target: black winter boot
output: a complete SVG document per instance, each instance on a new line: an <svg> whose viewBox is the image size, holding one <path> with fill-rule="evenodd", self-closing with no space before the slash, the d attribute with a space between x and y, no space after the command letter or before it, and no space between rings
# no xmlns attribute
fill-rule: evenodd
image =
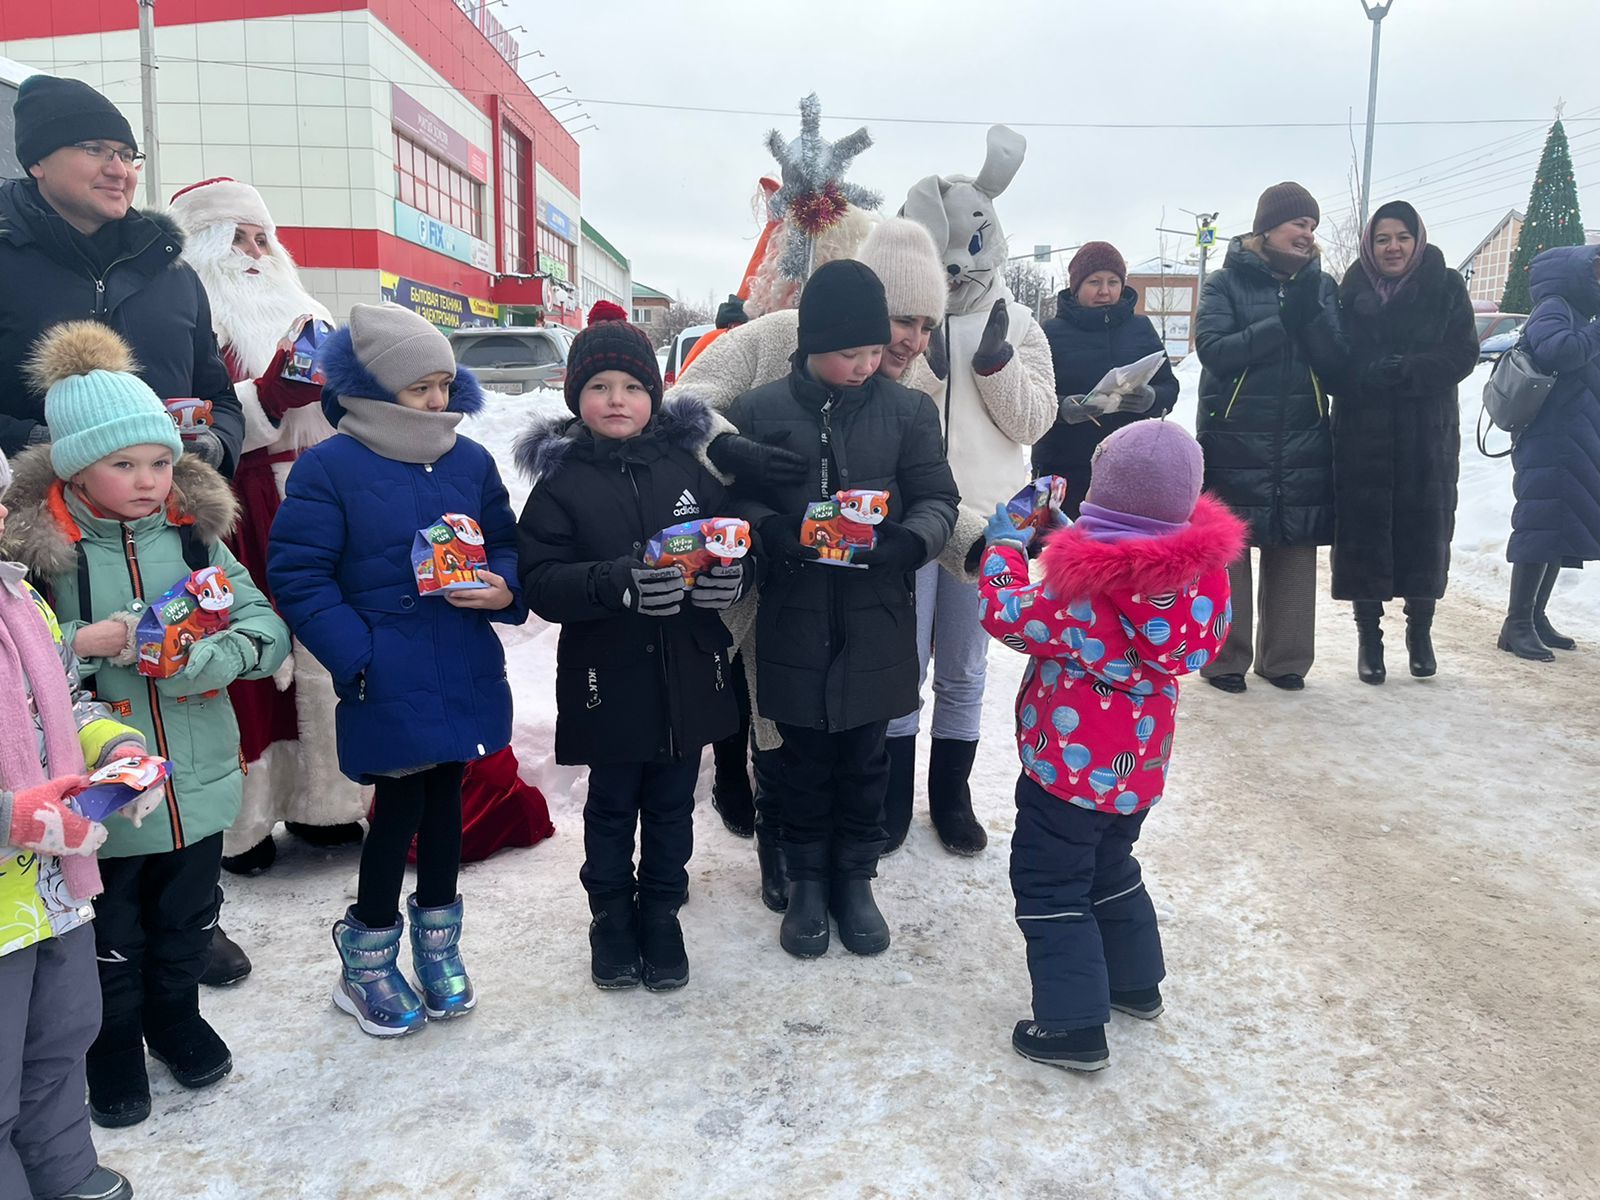
<svg viewBox="0 0 1600 1200"><path fill-rule="evenodd" d="M781 913L785 911L788 901L788 879L783 848L777 835L758 815L755 833L756 849L761 878L761 897L764 904L771 911Z"/></svg>
<svg viewBox="0 0 1600 1200"><path fill-rule="evenodd" d="M240 854L222 857L221 864L223 868L233 874L250 876L262 873L271 868L275 862L277 854L276 844L270 832L263 840Z"/></svg>
<svg viewBox="0 0 1600 1200"><path fill-rule="evenodd" d="M655 991L671 990L683 987L689 979L689 968L676 906L657 900L641 897L639 903L639 952L642 963L642 980L646 988Z"/></svg>
<svg viewBox="0 0 1600 1200"><path fill-rule="evenodd" d="M359 845L364 840L364 828L358 821L331 825L315 825L296 822L285 822L287 832L310 845L319 848L333 848L350 845Z"/></svg>
<svg viewBox="0 0 1600 1200"><path fill-rule="evenodd" d="M932 744L928 787L931 818L943 845L951 853L970 857L987 846L987 834L973 813L969 781L979 742L934 738Z"/></svg>
<svg viewBox="0 0 1600 1200"><path fill-rule="evenodd" d="M246 953L218 925L213 927L207 963L200 977L200 983L209 987L224 987L239 982L251 973L252 964Z"/></svg>
<svg viewBox="0 0 1600 1200"><path fill-rule="evenodd" d="M1417 678L1433 677L1437 672L1437 662L1431 638L1431 627L1437 603L1433 598L1407 599L1405 606L1407 620L1406 637L1410 674Z"/></svg>
<svg viewBox="0 0 1600 1200"><path fill-rule="evenodd" d="M177 999L170 1004L151 1002L147 1020L146 1039L152 1056L168 1067L176 1081L185 1088L196 1089L211 1086L230 1073L233 1065L230 1051L222 1039L198 1011L198 1000L196 995Z"/></svg>
<svg viewBox="0 0 1600 1200"><path fill-rule="evenodd" d="M94 1123L106 1128L120 1128L140 1123L150 1115L151 1101L143 1041L139 1045L112 1050L92 1049L86 1058L90 1114Z"/></svg>
<svg viewBox="0 0 1600 1200"><path fill-rule="evenodd" d="M1546 563L1517 563L1513 565L1507 616L1497 642L1498 648L1530 661L1550 662L1554 660L1554 654L1539 637L1534 625L1534 613L1538 592L1548 568Z"/></svg>
<svg viewBox="0 0 1600 1200"><path fill-rule="evenodd" d="M714 774L712 790L712 805L729 831L739 837L752 837L755 825L754 800L747 767L748 728L713 744Z"/></svg>
<svg viewBox="0 0 1600 1200"><path fill-rule="evenodd" d="M1012 1041L1016 1053L1031 1061L1083 1072L1097 1071L1109 1066L1109 1055L1106 1042L1104 1025L1057 1031L1045 1029L1035 1022L1019 1021L1014 1029Z"/></svg>
<svg viewBox="0 0 1600 1200"><path fill-rule="evenodd" d="M1386 679L1386 668L1384 663L1381 622L1383 603L1376 601L1355 601L1353 605L1355 621L1358 631L1358 676L1362 682L1370 684L1383 684Z"/></svg>
<svg viewBox="0 0 1600 1200"><path fill-rule="evenodd" d="M815 958L827 953L830 935L828 910L830 870L827 847L808 843L803 845L785 842L784 851L789 868L794 873L790 878L788 900L780 931L780 944L785 951L800 958Z"/></svg>
<svg viewBox="0 0 1600 1200"><path fill-rule="evenodd" d="M1543 644L1551 649L1567 651L1574 650L1576 646L1575 640L1556 631L1546 617L1546 608L1561 569L1561 563L1551 563L1546 566L1536 597L1533 618L1535 631Z"/></svg>
<svg viewBox="0 0 1600 1200"><path fill-rule="evenodd" d="M829 908L837 923L840 941L849 952L860 955L875 955L887 949L891 939L890 930L875 901L870 877L847 877L836 874L831 882Z"/></svg>
<svg viewBox="0 0 1600 1200"><path fill-rule="evenodd" d="M636 987L641 981L641 969L637 912L633 895L630 891L589 897L592 917L590 929L591 959L591 977L596 986L604 990L614 990Z"/></svg>
<svg viewBox="0 0 1600 1200"><path fill-rule="evenodd" d="M887 837L883 853L891 854L900 848L908 833L913 811L916 735L885 738L885 746L889 760L889 775L884 804L884 827Z"/></svg>

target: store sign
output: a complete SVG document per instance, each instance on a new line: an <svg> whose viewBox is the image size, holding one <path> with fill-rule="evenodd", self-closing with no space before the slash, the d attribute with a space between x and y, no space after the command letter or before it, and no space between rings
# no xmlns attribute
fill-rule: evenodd
<svg viewBox="0 0 1600 1200"><path fill-rule="evenodd" d="M490 0L455 0L456 5L489 42L492 46L514 69L520 56L519 45L499 20L488 11Z"/></svg>
<svg viewBox="0 0 1600 1200"><path fill-rule="evenodd" d="M467 137L445 123L398 86L391 84L392 125L441 158L460 168L482 183L489 179L488 159L485 151L471 144Z"/></svg>
<svg viewBox="0 0 1600 1200"><path fill-rule="evenodd" d="M395 234L403 239L450 257L484 271L492 270L492 251L487 243L399 201L395 200Z"/></svg>
<svg viewBox="0 0 1600 1200"><path fill-rule="evenodd" d="M567 267L565 263L541 251L538 255L538 268L541 273L560 283L568 283Z"/></svg>
<svg viewBox="0 0 1600 1200"><path fill-rule="evenodd" d="M578 240L574 230L575 224L569 216L543 199L535 197L535 213L537 222L549 229L562 239L573 244Z"/></svg>
<svg viewBox="0 0 1600 1200"><path fill-rule="evenodd" d="M502 323L502 306L428 285L387 272L380 272L380 290L382 299L414 311L434 325L449 329L464 327L496 326Z"/></svg>

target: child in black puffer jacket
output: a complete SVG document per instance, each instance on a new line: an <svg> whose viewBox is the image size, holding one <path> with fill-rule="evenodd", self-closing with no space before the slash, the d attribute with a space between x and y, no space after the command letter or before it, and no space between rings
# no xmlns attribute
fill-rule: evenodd
<svg viewBox="0 0 1600 1200"><path fill-rule="evenodd" d="M730 662L730 636L718 613L741 595L755 567L750 555L700 573L691 589L677 565L651 568L643 561L647 540L667 526L728 515L722 487L693 454L709 433L711 415L699 402L685 399L663 408L659 367L647 337L616 306L600 302L570 349L564 395L575 417L540 421L519 441L516 458L535 483L519 524L519 570L531 611L562 628L558 649L556 758L560 763L590 766L589 792L584 812L586 857L580 877L591 902L592 979L603 990L643 984L654 991L682 987L689 969L676 913L687 890L695 786L703 747L733 732L739 721ZM641 830L637 880L634 869L634 826Z"/></svg>

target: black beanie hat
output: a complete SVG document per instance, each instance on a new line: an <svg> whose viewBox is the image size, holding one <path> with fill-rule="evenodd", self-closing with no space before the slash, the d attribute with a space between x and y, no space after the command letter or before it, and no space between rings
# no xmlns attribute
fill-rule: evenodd
<svg viewBox="0 0 1600 1200"><path fill-rule="evenodd" d="M22 82L14 105L15 147L19 164L25 169L62 147L81 141L100 140L121 142L136 150L137 144L127 119L105 96L80 80L35 74Z"/></svg>
<svg viewBox="0 0 1600 1200"><path fill-rule="evenodd" d="M718 307L715 318L715 327L719 329L731 328L748 322L749 318L744 307L744 302L736 295L730 295L727 300Z"/></svg>
<svg viewBox="0 0 1600 1200"><path fill-rule="evenodd" d="M887 344L891 336L890 323L885 291L877 275L862 263L852 260L835 260L817 269L805 285L798 306L799 323L797 352L802 355L818 354L857 347Z"/></svg>
<svg viewBox="0 0 1600 1200"><path fill-rule="evenodd" d="M1316 200L1306 188L1292 181L1286 181L1268 187L1260 196L1251 229L1251 233L1264 233L1281 224L1301 218L1308 217L1320 224L1320 209Z"/></svg>
<svg viewBox="0 0 1600 1200"><path fill-rule="evenodd" d="M652 415L659 410L663 391L658 359L648 337L642 330L623 319L592 310L589 325L574 338L568 353L564 393L567 405L574 415L578 415L582 390L594 375L607 370L620 370L632 376L645 386L650 395Z"/></svg>

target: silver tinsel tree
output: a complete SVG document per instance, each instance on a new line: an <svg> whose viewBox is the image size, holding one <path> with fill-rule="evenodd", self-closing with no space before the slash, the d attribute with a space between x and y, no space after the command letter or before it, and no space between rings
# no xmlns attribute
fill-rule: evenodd
<svg viewBox="0 0 1600 1200"><path fill-rule="evenodd" d="M880 207L881 195L843 180L843 175L857 155L872 145L872 138L864 126L833 143L820 136L820 101L814 92L800 101L801 136L787 142L776 128L768 133L767 145L781 166L781 187L769 200L769 218L786 223L789 232L779 270L786 278L803 281L810 273L814 239L843 216L847 204L870 210Z"/></svg>

